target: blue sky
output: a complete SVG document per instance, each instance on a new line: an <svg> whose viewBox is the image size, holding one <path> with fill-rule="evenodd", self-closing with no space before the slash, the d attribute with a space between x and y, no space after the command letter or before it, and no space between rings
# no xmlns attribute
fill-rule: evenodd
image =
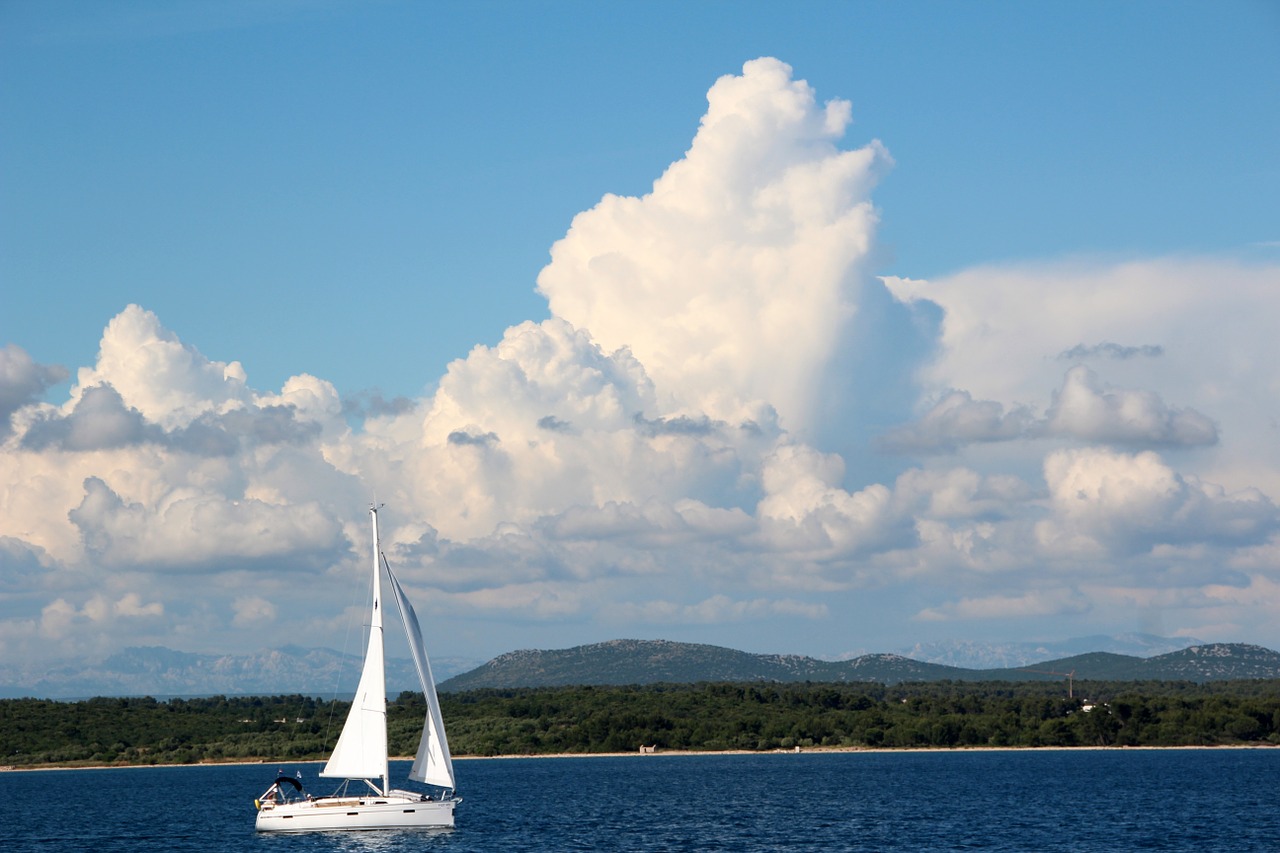
<svg viewBox="0 0 1280 853"><path fill-rule="evenodd" d="M547 313L531 283L571 219L606 193L640 194L688 145L712 81L757 56L777 56L827 97L853 102L852 143L881 138L899 164L878 191L884 272L926 278L985 262L1079 254L1251 250L1280 218L1276 156L1279 17L1275 4L812 3L793 11L771 3L626 4L18 3L4 10L4 143L12 164L5 181L3 276L13 287L4 335L43 360L79 365L92 357L104 321L131 300L156 311L176 330L211 329L197 342L212 357L241 360L255 380L274 387L295 372L312 371L350 392L376 386L391 394L415 394L475 343L493 343L507 326Z"/></svg>
<svg viewBox="0 0 1280 853"><path fill-rule="evenodd" d="M421 594L442 591L460 655L642 635L827 655L945 637L1024 640L1136 629L1280 645L1266 615L1277 574L1276 372L1265 368L1280 285L1280 7L1273 3L467 3L7 3L0 7L0 346L5 346L6 557L0 561L0 649L25 654L38 634L62 654L145 641L200 651L271 644L288 632L323 645L331 624L287 613L288 586L245 591L235 565L278 561L287 576L342 571L358 550L369 492L399 500L399 538ZM707 217L680 225L652 204L596 208L606 194L639 199L692 148L716 81L772 56L811 89L815 116L833 99L849 102L840 133L776 142L721 140L755 171L688 157L728 188L760 185L800 211L799 188L763 176L777 158L836 164L838 151L871 151L860 172L814 186L813 198L858 251L835 249L811 233L786 254L796 296L769 294L767 237L740 238L689 176L671 196ZM148 538L189 500L256 510L288 546L218 550L194 560ZM515 364L526 378L569 361L608 376L624 417L606 429L602 403L557 409L584 387L554 384L566 397L529 402L530 433L489 402L525 399L496 379ZM213 424L239 443L215 465L183 445L208 419L285 410L292 440L257 445L266 428ZM377 398L403 400L386 424L347 413ZM208 531L214 542L247 521L229 510ZM632 273L599 272L591 258L626 258ZM705 270L687 240L709 228ZM518 455L559 429L554 453ZM468 447L472 460L409 451ZM841 218L840 206L875 211L858 224ZM792 91L762 70L751 85ZM643 434L623 453L620 423ZM716 426L753 423L760 440ZM820 527L825 546L795 544ZM689 258L688 276L659 259ZM612 357L625 345L640 367ZM968 487L965 507L942 505Z"/></svg>

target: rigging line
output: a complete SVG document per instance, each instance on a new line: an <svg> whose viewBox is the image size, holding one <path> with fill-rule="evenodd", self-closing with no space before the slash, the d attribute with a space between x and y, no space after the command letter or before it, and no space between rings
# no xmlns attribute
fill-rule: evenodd
<svg viewBox="0 0 1280 853"><path fill-rule="evenodd" d="M391 597L395 603L397 613L400 617L403 630L397 633L404 635L406 643L410 646L409 651L410 655L421 680L421 673L417 666L416 654L412 648L412 640L408 635L408 622L401 601L401 595L397 593L398 581L391 569L384 552L380 550L379 555L381 566L385 571L389 580L391 589ZM423 702L426 703L425 693L423 693Z"/></svg>
<svg viewBox="0 0 1280 853"><path fill-rule="evenodd" d="M412 648L412 639L408 635L408 618L404 611L404 606L401 601L401 595L396 592L399 583L391 569L384 552L379 551L381 564L391 581L392 597L395 602L397 612L400 617L406 642L410 645L410 656L420 681L425 677L418 666L417 655ZM423 692L423 702L426 703L425 688Z"/></svg>

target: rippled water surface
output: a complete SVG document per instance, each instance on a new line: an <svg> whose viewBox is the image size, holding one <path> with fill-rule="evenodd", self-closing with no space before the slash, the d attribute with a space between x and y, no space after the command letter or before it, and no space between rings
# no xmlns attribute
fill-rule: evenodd
<svg viewBox="0 0 1280 853"><path fill-rule="evenodd" d="M726 755L467 760L456 762L462 802L455 830L260 835L253 832L254 798L271 783L277 765L0 773L0 818L6 851L290 851L769 851L792 850L905 851L1256 851L1280 849L1280 750L1109 750ZM327 793L332 783L316 779L316 764L284 764L290 776L301 769L309 790ZM408 765L393 765L393 778L403 779Z"/></svg>

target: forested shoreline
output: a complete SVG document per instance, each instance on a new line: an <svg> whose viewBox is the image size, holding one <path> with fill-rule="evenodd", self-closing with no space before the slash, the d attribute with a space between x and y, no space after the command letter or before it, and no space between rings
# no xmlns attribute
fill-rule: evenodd
<svg viewBox="0 0 1280 853"><path fill-rule="evenodd" d="M922 682L893 685L796 683L676 684L477 690L440 695L453 754L478 756L634 752L642 745L682 751L767 751L800 748L1154 747L1280 745L1280 680L1214 682L1075 682L1072 697L1061 682ZM33 699L0 700L0 767L187 764L205 762L319 760L334 746L349 703L292 695L267 697L218 696L161 701L151 698L98 698L74 702ZM421 694L403 693L387 707L391 754L414 754L424 711Z"/></svg>

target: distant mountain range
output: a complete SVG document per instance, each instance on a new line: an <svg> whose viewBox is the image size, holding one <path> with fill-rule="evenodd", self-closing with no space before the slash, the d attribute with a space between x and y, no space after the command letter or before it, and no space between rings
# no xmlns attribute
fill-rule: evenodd
<svg viewBox="0 0 1280 853"><path fill-rule="evenodd" d="M1143 633L1125 633L1113 636L1097 635L1052 642L1032 643L991 643L972 641L948 641L916 645L912 647L893 650L898 654L919 661L973 669L988 669L1024 667L1039 662L1093 652L1103 652L1147 658L1205 644L1196 638L1171 638Z"/></svg>
<svg viewBox="0 0 1280 853"><path fill-rule="evenodd" d="M665 682L683 683L704 681L851 682L899 683L906 681L1019 681L1055 678L1082 680L1171 680L1206 681L1280 677L1280 653L1258 646L1242 644L1213 644L1196 646L1148 658L1104 652L1095 652L1039 662L1032 667L972 669L918 661L897 654L869 654L845 661L825 661L797 655L759 655L714 646L663 641L619 640L555 651L526 650L507 653L470 672L455 676L438 685L443 692L475 689L580 685L611 685Z"/></svg>
<svg viewBox="0 0 1280 853"><path fill-rule="evenodd" d="M1198 644L1182 649L1182 641L1145 635L1125 635L1118 637L1093 637L1048 644L1008 644L999 646L965 643L915 647L915 654L867 654L839 662L796 655L760 655L709 645L664 641L618 640L560 650L528 650L506 653L476 668L476 660L437 657L431 661L441 690L599 684L720 681L861 681L891 683L913 680L1018 680L1074 677L1078 680L1220 680L1250 678L1280 678L1280 654L1261 647L1241 644ZM130 647L99 662L31 665L0 663L0 698L35 697L59 699L117 696L273 695L296 693L317 696L350 696L360 669L360 658L329 649L292 646L241 655L198 654L154 647ZM393 658L386 661L389 695L419 687L411 661ZM998 660L997 666L956 666L939 660ZM1124 649L1153 652L1149 655L1121 653ZM1088 653L1054 655L1086 648Z"/></svg>
<svg viewBox="0 0 1280 853"><path fill-rule="evenodd" d="M176 651L162 647L129 647L97 663L78 662L24 667L20 664L0 664L0 698L34 697L58 699L73 699L97 696L137 696L256 695L298 694L318 696L352 695L362 666L362 658L325 648L305 648L293 646L241 655L213 655ZM420 688L412 662L406 659L387 659L387 680L389 695ZM476 661L444 658L431 660L438 680L473 668Z"/></svg>

